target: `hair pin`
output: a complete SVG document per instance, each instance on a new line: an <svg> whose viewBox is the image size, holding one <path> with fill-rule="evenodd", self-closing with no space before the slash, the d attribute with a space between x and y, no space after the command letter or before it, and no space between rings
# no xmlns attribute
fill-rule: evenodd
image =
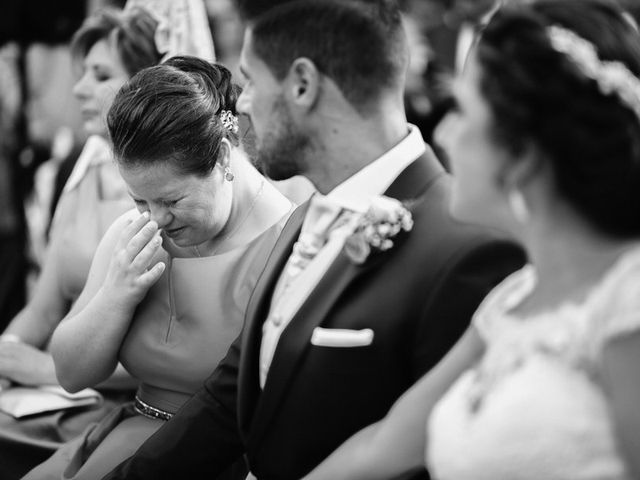
<svg viewBox="0 0 640 480"><path fill-rule="evenodd" d="M227 110L222 110L219 115L220 120L224 128L229 131L235 134L238 132L238 120L237 116L232 113L231 111Z"/></svg>

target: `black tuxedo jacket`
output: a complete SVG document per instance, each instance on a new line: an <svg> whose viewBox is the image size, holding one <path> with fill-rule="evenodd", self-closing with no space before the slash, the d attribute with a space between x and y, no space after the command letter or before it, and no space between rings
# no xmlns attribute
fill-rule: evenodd
<svg viewBox="0 0 640 480"><path fill-rule="evenodd" d="M413 230L397 235L390 250L373 254L361 265L354 264L342 252L283 332L273 358L264 390L259 387L258 363L263 323L267 316L274 287L299 234L307 206L294 211L273 250L248 306L244 331L200 391L130 459L106 478L139 479L214 478L244 453L252 471L260 480L299 479L356 431L384 416L397 398L445 354L465 330L476 307L491 288L525 262L523 250L494 232L455 222L448 213L450 180L430 151L406 168L385 194L409 203L414 221ZM315 327L374 330L372 345L349 348L336 348L312 345L309 340Z"/></svg>

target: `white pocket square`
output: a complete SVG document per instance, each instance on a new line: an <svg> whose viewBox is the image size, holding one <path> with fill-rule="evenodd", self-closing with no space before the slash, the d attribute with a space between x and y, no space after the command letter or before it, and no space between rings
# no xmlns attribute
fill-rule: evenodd
<svg viewBox="0 0 640 480"><path fill-rule="evenodd" d="M374 336L373 330L368 328L360 330L338 329L328 329L320 327L316 327L313 332L310 343L316 346L335 347L352 347L367 346L372 343Z"/></svg>

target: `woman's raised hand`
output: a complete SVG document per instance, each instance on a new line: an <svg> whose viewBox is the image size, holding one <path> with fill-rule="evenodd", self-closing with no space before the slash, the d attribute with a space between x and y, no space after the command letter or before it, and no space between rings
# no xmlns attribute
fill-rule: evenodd
<svg viewBox="0 0 640 480"><path fill-rule="evenodd" d="M162 262L153 263L155 255L163 242L156 222L149 219L149 212L144 212L124 228L114 250L103 285L103 292L107 294L124 308L135 308L150 288L161 277L166 265Z"/></svg>

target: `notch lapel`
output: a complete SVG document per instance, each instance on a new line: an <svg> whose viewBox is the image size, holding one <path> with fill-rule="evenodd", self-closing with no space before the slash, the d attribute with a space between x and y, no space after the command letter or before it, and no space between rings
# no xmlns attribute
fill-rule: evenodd
<svg viewBox="0 0 640 480"><path fill-rule="evenodd" d="M309 348L311 335L315 327L321 326L349 284L361 275L367 272L386 258L383 252L361 265L353 264L342 251L338 256L282 333L271 363L264 390L257 403L248 439L248 450L259 444L279 406L298 365ZM403 201L413 201L423 194L434 181L445 173L432 152L428 149L424 155L409 165L396 179L385 194ZM252 360L252 368L256 377L262 324L267 315L260 315L260 332L254 332L253 343L247 346L255 355ZM281 269L284 263L279 263Z"/></svg>
<svg viewBox="0 0 640 480"><path fill-rule="evenodd" d="M260 395L259 376L259 358L263 324L267 317L274 289L284 266L290 255L294 244L298 238L305 215L309 205L308 200L295 210L286 224L267 261L264 269L255 287L248 304L242 340L240 362L238 376L238 419L241 433L247 434L252 420L255 404Z"/></svg>

